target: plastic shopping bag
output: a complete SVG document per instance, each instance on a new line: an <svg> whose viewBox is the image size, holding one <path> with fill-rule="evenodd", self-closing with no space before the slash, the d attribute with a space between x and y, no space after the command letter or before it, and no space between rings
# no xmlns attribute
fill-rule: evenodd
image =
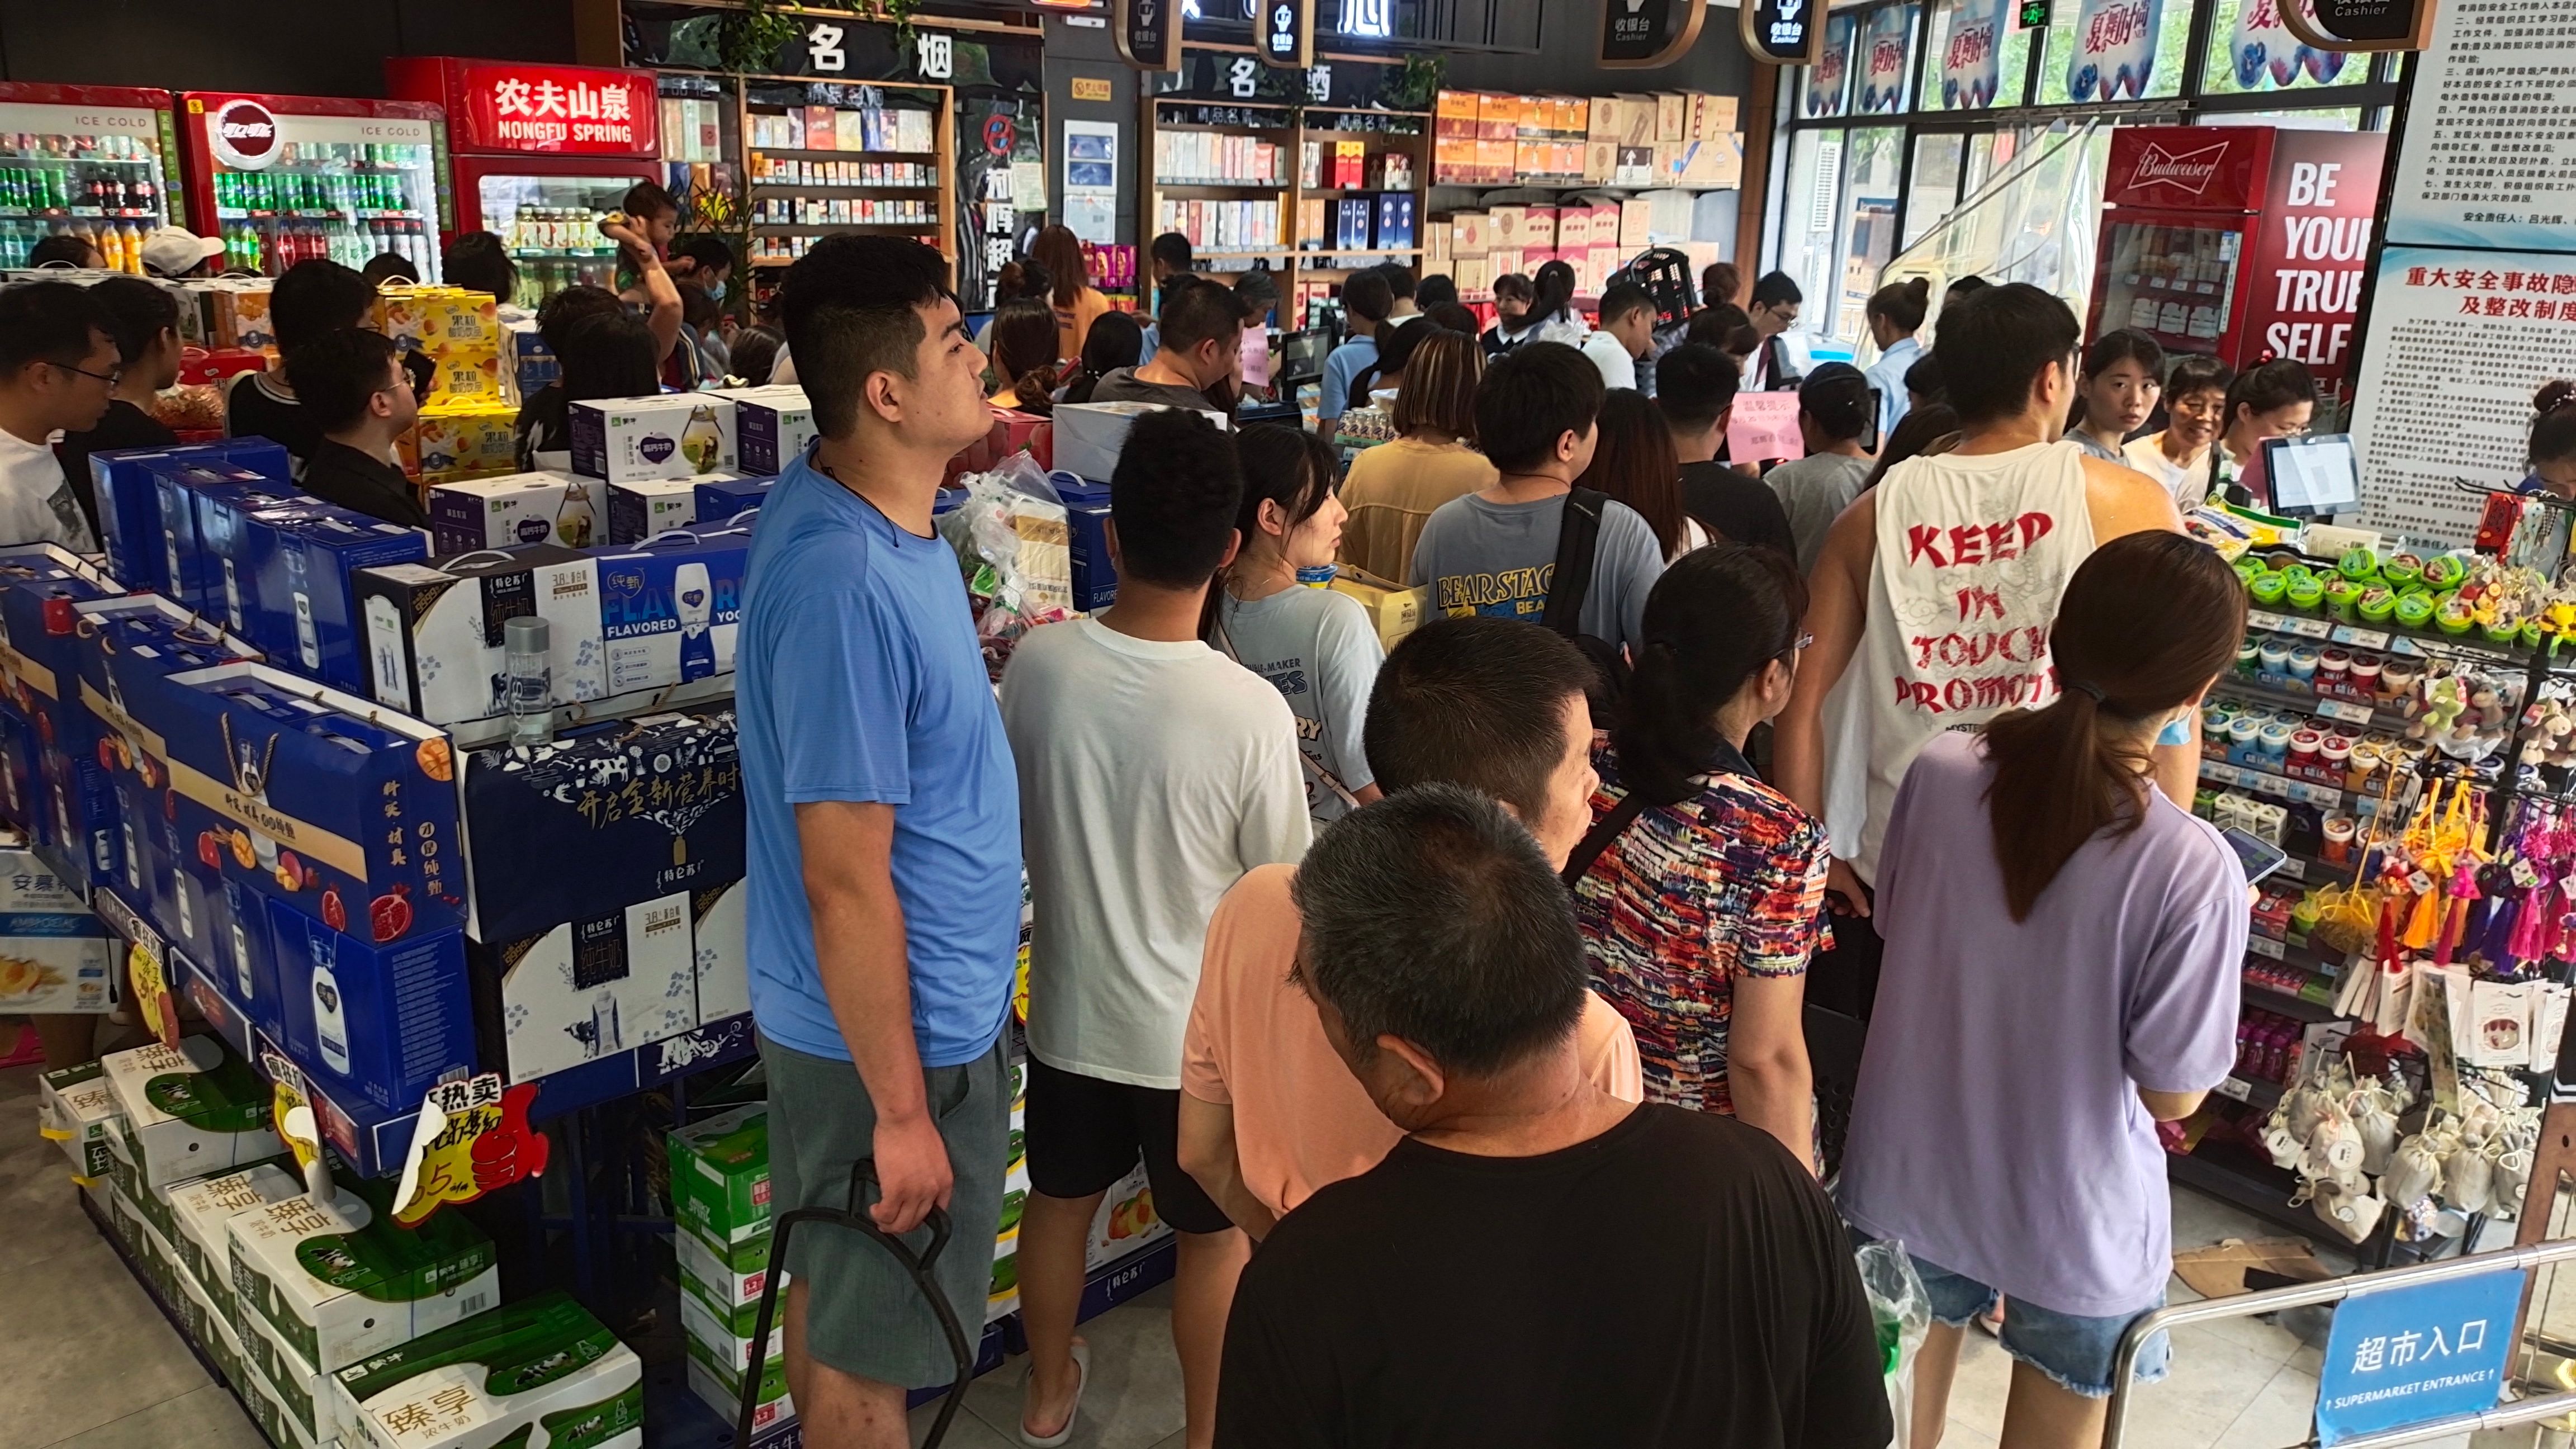
<svg viewBox="0 0 2576 1449"><path fill-rule="evenodd" d="M1070 616L1072 602L1067 509L1046 475L1026 453L1014 454L988 472L964 476L967 502L940 518L940 531L959 556L976 613L979 638L992 674L997 680L1014 644L1030 627Z"/></svg>
<svg viewBox="0 0 2576 1449"><path fill-rule="evenodd" d="M1916 1359L1931 1322L1929 1298L1901 1242L1881 1239L1860 1247L1855 1260L1870 1304L1882 1354L1882 1369L1895 1427L1894 1449L1909 1449L1913 1379Z"/></svg>

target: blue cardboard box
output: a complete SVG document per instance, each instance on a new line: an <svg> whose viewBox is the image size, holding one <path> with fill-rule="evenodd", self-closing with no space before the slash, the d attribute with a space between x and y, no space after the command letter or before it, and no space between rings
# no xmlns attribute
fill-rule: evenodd
<svg viewBox="0 0 2576 1449"><path fill-rule="evenodd" d="M1048 478L1066 507L1068 518L1070 568L1075 609L1094 614L1114 603L1118 576L1107 547L1106 527L1110 514L1108 484L1089 482L1059 470Z"/></svg>
<svg viewBox="0 0 2576 1449"><path fill-rule="evenodd" d="M746 513L754 513L763 506L767 494L777 481L775 475L700 482L695 486L695 522L701 525L727 526ZM750 519L743 519L744 526L749 526Z"/></svg>
<svg viewBox="0 0 2576 1449"><path fill-rule="evenodd" d="M30 804L30 842L66 872L80 866L84 885L109 880L119 861L118 832L113 789L98 759L99 726L79 701L78 604L115 596L118 586L74 555L47 544L0 550L0 679L7 687L0 711L14 712L28 727L28 769L42 803Z"/></svg>
<svg viewBox="0 0 2576 1449"><path fill-rule="evenodd" d="M466 881L457 850L458 822L451 743L443 732L369 702L259 664L240 662L175 674L154 698L126 700L140 725L165 742L182 845L199 862L212 857L223 877L310 912L326 924L384 942L462 922Z"/></svg>
<svg viewBox="0 0 2576 1449"><path fill-rule="evenodd" d="M671 535L655 542L597 554L608 695L663 687L732 672L749 533L747 529Z"/></svg>
<svg viewBox="0 0 2576 1449"><path fill-rule="evenodd" d="M745 822L734 715L729 710L711 714L670 714L605 724L527 750L504 746L471 752L464 760L464 820L472 886L468 933L478 942L497 943L534 935L569 921L603 916L657 898L741 879L745 868ZM561 868L565 861L581 862L579 871Z"/></svg>
<svg viewBox="0 0 2576 1449"><path fill-rule="evenodd" d="M283 1022L282 1044L289 1058L329 1089L340 1084L375 1106L398 1110L417 1106L428 1088L450 1072L475 1065L472 1013L461 927L418 932L384 945L357 938L310 916L295 902L272 898L267 902Z"/></svg>
<svg viewBox="0 0 2576 1449"><path fill-rule="evenodd" d="M429 542L425 533L322 504L312 509L252 512L246 522L244 545L254 569L249 636L273 661L342 690L360 694L369 688L364 624L352 577L355 570L426 560Z"/></svg>
<svg viewBox="0 0 2576 1449"><path fill-rule="evenodd" d="M417 1124L419 1100L398 1108L381 1107L346 1087L309 1074L286 1054L279 1031L263 1027L253 1034L254 1060L271 1080L287 1080L311 1104L323 1139L361 1178L384 1178L399 1175Z"/></svg>
<svg viewBox="0 0 2576 1449"><path fill-rule="evenodd" d="M156 462L218 461L276 480L284 487L293 474L292 459L283 446L262 438L248 437L194 445L97 453L90 456L94 495L98 504L101 539L112 575L133 589L168 592L170 587L158 492L152 466Z"/></svg>
<svg viewBox="0 0 2576 1449"><path fill-rule="evenodd" d="M198 545L208 567L209 616L228 632L247 638L251 632L252 590L258 571L250 520L282 517L326 507L318 499L286 487L281 489L255 485L233 484L197 489L195 496Z"/></svg>
<svg viewBox="0 0 2576 1449"><path fill-rule="evenodd" d="M147 464L156 493L167 583L163 592L181 604L208 614L218 614L221 606L214 562L203 553L195 500L197 490L225 485L247 485L275 492L277 481L221 458L167 457Z"/></svg>

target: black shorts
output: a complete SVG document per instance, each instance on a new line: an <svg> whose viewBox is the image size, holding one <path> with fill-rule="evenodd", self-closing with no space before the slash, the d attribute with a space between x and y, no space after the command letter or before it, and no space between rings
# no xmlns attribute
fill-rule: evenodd
<svg viewBox="0 0 2576 1449"><path fill-rule="evenodd" d="M1234 1226L1222 1209L1177 1162L1178 1091L1116 1083L1056 1069L1031 1056L1025 1096L1026 1159L1032 1188L1043 1196L1078 1199L1110 1188L1143 1160L1157 1216L1181 1233L1216 1233Z"/></svg>

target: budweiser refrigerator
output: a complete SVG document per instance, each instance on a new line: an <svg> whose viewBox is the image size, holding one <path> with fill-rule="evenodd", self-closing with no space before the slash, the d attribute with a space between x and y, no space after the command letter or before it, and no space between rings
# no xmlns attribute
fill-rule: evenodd
<svg viewBox="0 0 2576 1449"><path fill-rule="evenodd" d="M438 57L408 57L386 61L389 89L398 96L441 104L449 115L458 230L489 230L501 236L519 266L519 304L532 307L557 290L578 283L613 286L617 248L599 230L598 221L619 208L625 192L639 181L659 180L656 74L648 70L579 67Z"/></svg>
<svg viewBox="0 0 2576 1449"><path fill-rule="evenodd" d="M0 268L24 266L30 249L48 234L69 232L85 237L115 269L141 273L140 246L144 235L167 222L187 223L184 206L170 190L177 174L170 93L128 88L0 82Z"/></svg>
<svg viewBox="0 0 2576 1449"><path fill-rule="evenodd" d="M2214 355L2239 370L2281 357L2305 363L2329 392L2339 394L2351 351L2352 326L2368 252L2385 147L2385 135L2255 127L2127 127L2113 131L2087 335L2128 327L2152 336L2169 351Z"/></svg>
<svg viewBox="0 0 2576 1449"><path fill-rule="evenodd" d="M446 203L438 161L445 147L444 115L434 106L398 101L183 91L179 96L179 130L187 161L187 193L195 214L213 221L199 230L224 240L226 268L275 276L298 262L321 257L360 270L381 253L404 257L424 282L438 280Z"/></svg>

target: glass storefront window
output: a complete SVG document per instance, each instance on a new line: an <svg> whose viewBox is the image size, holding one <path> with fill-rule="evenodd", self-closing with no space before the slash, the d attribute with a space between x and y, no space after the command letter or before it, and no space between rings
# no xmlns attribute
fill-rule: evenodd
<svg viewBox="0 0 2576 1449"><path fill-rule="evenodd" d="M2214 94L2230 94L2267 90L2296 90L2331 84L2353 84L2368 80L2370 56L2313 50L2299 41L2280 21L2277 0L2216 0L2203 90Z"/></svg>
<svg viewBox="0 0 2576 1449"><path fill-rule="evenodd" d="M1878 286L1880 271L1896 253L1901 150L1904 132L1896 127L1852 130L1844 163L1849 200L1844 209L1837 288L1830 294L1835 301L1830 313L1809 325L1848 343L1866 335L1865 303ZM1808 313L1820 312L1817 293L1809 291Z"/></svg>
<svg viewBox="0 0 2576 1449"><path fill-rule="evenodd" d="M2038 85L2037 104L2050 105L2178 96L2195 6L2187 0L2058 0L2060 10L2076 12L2050 27Z"/></svg>
<svg viewBox="0 0 2576 1449"><path fill-rule="evenodd" d="M1958 200L1966 139L1962 134L1927 132L1915 137L1913 164L1907 188L1902 246L1910 247L1952 210Z"/></svg>
<svg viewBox="0 0 2576 1449"><path fill-rule="evenodd" d="M1822 300L1834 296L1833 280L1844 151L1844 133L1838 130L1810 130L1797 133L1793 139L1780 229L1777 267L1796 280L1809 302L1804 311L1821 323L1827 310Z"/></svg>
<svg viewBox="0 0 2576 1449"><path fill-rule="evenodd" d="M2031 33L2016 26L2017 7L2012 0L1935 0L1927 24L1926 53L1919 110L1973 110L2021 104L2026 83Z"/></svg>

